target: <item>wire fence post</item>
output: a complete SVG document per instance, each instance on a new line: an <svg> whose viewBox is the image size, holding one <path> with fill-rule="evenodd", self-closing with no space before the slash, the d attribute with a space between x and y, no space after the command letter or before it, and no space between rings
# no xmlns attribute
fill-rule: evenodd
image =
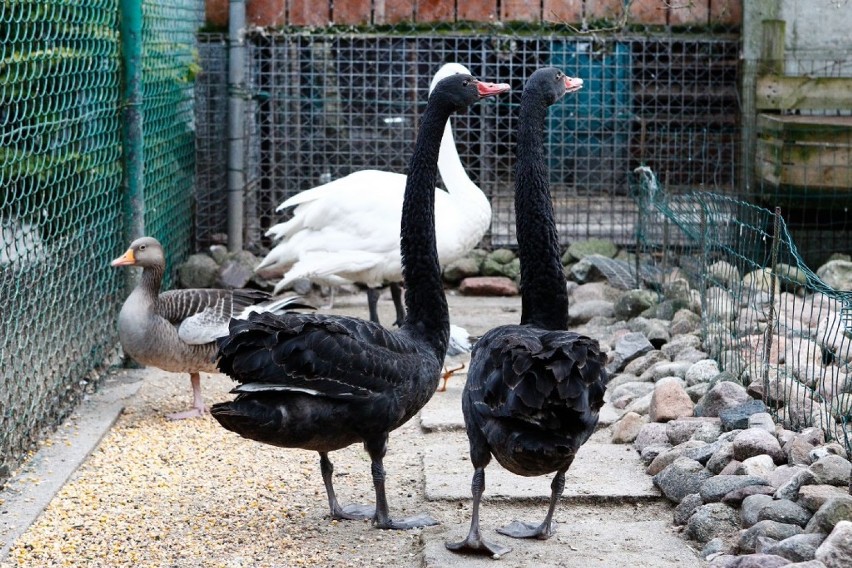
<svg viewBox="0 0 852 568"><path fill-rule="evenodd" d="M769 364L772 341L774 331L777 327L775 304L775 289L777 281L776 268L780 243L780 234L781 212L780 207L776 207L774 211L773 220L773 232L771 245L770 268L769 312L767 316L767 324L766 337L764 342L763 363L763 373L764 397L768 399L769 395Z"/></svg>
<svg viewBox="0 0 852 568"><path fill-rule="evenodd" d="M241 250L243 246L244 197L245 179L245 111L245 95L246 90L245 71L245 0L231 0L229 7L228 54L228 125L227 133L228 139L228 174L227 178L228 190L228 249L233 252Z"/></svg>
<svg viewBox="0 0 852 568"><path fill-rule="evenodd" d="M142 24L143 20L141 0L120 0L120 27L122 55L123 119L122 145L123 149L123 187L125 220L124 229L127 244L145 234L145 228L143 127L142 104ZM128 290L133 288L138 277L137 271L125 271Z"/></svg>

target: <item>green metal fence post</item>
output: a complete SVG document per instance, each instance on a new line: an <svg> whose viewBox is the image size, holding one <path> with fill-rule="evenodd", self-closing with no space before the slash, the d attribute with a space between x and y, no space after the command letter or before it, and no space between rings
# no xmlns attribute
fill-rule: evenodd
<svg viewBox="0 0 852 568"><path fill-rule="evenodd" d="M123 177L122 186L124 201L125 224L124 229L126 243L144 235L144 203L142 105L142 80L141 76L142 42L142 11L141 0L120 0L120 28L122 53L123 121L122 145L123 149ZM133 287L135 271L124 271L128 276L128 286Z"/></svg>

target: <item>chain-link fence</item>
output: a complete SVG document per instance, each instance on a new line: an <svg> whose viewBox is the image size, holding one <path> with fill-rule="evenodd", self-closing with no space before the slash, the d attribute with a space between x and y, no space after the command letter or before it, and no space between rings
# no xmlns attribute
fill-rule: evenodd
<svg viewBox="0 0 852 568"><path fill-rule="evenodd" d="M122 65L118 2L101 0L11 0L0 4L0 303L4 308L0 324L0 484L41 434L67 415L90 383L97 381L96 369L115 360L117 339L115 320L125 293L122 274L108 265L126 246L122 204ZM145 181L147 230L165 242L173 262L189 251L194 140L191 89L195 32L203 14L202 2L188 0L170 5L152 1L143 2L143 62Z"/></svg>
<svg viewBox="0 0 852 568"><path fill-rule="evenodd" d="M839 440L852 450L852 291L837 291L837 280L830 267L818 276L805 264L780 213L717 193L701 192L678 194L665 191L647 169L636 179L637 199L641 206L639 249L644 262L650 261L669 277L679 272L701 293L704 346L728 374L764 401L783 427L797 431L810 426L822 427L828 439Z"/></svg>

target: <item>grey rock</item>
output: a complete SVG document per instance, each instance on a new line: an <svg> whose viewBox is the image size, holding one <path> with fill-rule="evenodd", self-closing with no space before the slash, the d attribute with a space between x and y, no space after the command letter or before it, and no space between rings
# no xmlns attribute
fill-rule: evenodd
<svg viewBox="0 0 852 568"><path fill-rule="evenodd" d="M773 487L778 488L789 481L796 473L807 469L803 466L799 465L790 466L785 464L778 467L769 474L768 480Z"/></svg>
<svg viewBox="0 0 852 568"><path fill-rule="evenodd" d="M673 362L664 361L655 365L644 373L643 376L650 376L655 382L665 377L674 376L683 378L691 365L691 363L683 361ZM683 386L686 386L685 381Z"/></svg>
<svg viewBox="0 0 852 568"><path fill-rule="evenodd" d="M182 287L187 288L211 288L215 286L217 281L219 270L219 265L208 255L199 253L190 255L185 262L178 267L178 276Z"/></svg>
<svg viewBox="0 0 852 568"><path fill-rule="evenodd" d="M745 388L735 382L723 381L717 383L709 389L701 403L703 416L709 416L720 417L720 413L725 410L739 407L753 399L748 394ZM745 424L738 427L743 428ZM718 372L713 376L718 376ZM747 414L745 420L747 424Z"/></svg>
<svg viewBox="0 0 852 568"><path fill-rule="evenodd" d="M641 428L639 433L634 441L634 447L641 453L646 446L655 445L668 444L667 425L662 423L648 423Z"/></svg>
<svg viewBox="0 0 852 568"><path fill-rule="evenodd" d="M671 444L665 444L653 445L644 446L640 454L640 459L646 466L650 465L658 456L667 452L671 449Z"/></svg>
<svg viewBox="0 0 852 568"><path fill-rule="evenodd" d="M765 454L748 458L742 462L736 473L738 475L750 475L758 477L765 480L769 483L769 476L776 468L775 464L771 457Z"/></svg>
<svg viewBox="0 0 852 568"><path fill-rule="evenodd" d="M677 354L675 358L675 362L686 362L694 364L698 362L709 358L709 354L704 351L696 349L692 347L686 347ZM708 383L710 381L703 381L704 383Z"/></svg>
<svg viewBox="0 0 852 568"><path fill-rule="evenodd" d="M688 494L697 493L702 482L713 475L698 462L681 456L653 477L653 482L669 500L678 503Z"/></svg>
<svg viewBox="0 0 852 568"><path fill-rule="evenodd" d="M673 521L676 526L682 526L686 524L693 513L698 507L704 504L698 492L684 496L681 500L679 504L675 507L673 515Z"/></svg>
<svg viewBox="0 0 852 568"><path fill-rule="evenodd" d="M821 561L828 568L848 568L852 554L852 521L845 520L837 523L837 524L829 535L817 549L815 555L815 559Z"/></svg>
<svg viewBox="0 0 852 568"><path fill-rule="evenodd" d="M715 556L706 558L709 561L708 568L729 568L730 565L737 560L738 556L731 554L720 554Z"/></svg>
<svg viewBox="0 0 852 568"><path fill-rule="evenodd" d="M717 440L714 442L708 443L702 446L691 449L683 453L683 456L698 461L706 466L710 459L726 442Z"/></svg>
<svg viewBox="0 0 852 568"><path fill-rule="evenodd" d="M817 549L827 536L826 534L818 533L811 534L801 534L792 536L779 542L765 551L770 554L774 554L782 557L794 562L799 562L813 560Z"/></svg>
<svg viewBox="0 0 852 568"><path fill-rule="evenodd" d="M813 482L813 474L808 470L800 470L791 476L789 480L780 486L779 486L774 495L776 499L788 499L793 501L797 500L800 487L809 484Z"/></svg>
<svg viewBox="0 0 852 568"><path fill-rule="evenodd" d="M605 300L589 300L591 301L578 302L570 304L569 309L569 324L576 325L586 323L596 317L613 317L613 303Z"/></svg>
<svg viewBox="0 0 852 568"><path fill-rule="evenodd" d="M775 424L770 414L766 412L757 412L748 416L748 422L746 426L742 426L741 428L758 428L763 429L773 434L775 433ZM762 401L756 401L762 403Z"/></svg>
<svg viewBox="0 0 852 568"><path fill-rule="evenodd" d="M766 414L766 406L762 401L750 398L746 402L720 411L719 416L722 421L722 427L724 430L745 429L749 428L749 419L755 414ZM764 427L759 429L765 430L774 436L774 428L770 430ZM732 383L721 383L724 384L734 384Z"/></svg>
<svg viewBox="0 0 852 568"><path fill-rule="evenodd" d="M850 496L845 488L829 485L807 485L800 488L798 494L798 503L812 512L819 510L829 499L836 498L844 498Z"/></svg>
<svg viewBox="0 0 852 568"><path fill-rule="evenodd" d="M624 410L626 412L634 412L643 415L648 415L649 413L653 392L651 392L634 400L627 405Z"/></svg>
<svg viewBox="0 0 852 568"><path fill-rule="evenodd" d="M244 288L254 276L253 268L233 258L224 263L219 272L217 284L225 288L235 289Z"/></svg>
<svg viewBox="0 0 852 568"><path fill-rule="evenodd" d="M608 387L609 400L615 408L623 409L632 401L653 391L655 384L646 382L627 382L612 388Z"/></svg>
<svg viewBox="0 0 852 568"><path fill-rule="evenodd" d="M675 419L692 416L694 404L686 392L679 379L673 377L659 380L652 394L649 409L649 417L652 422L665 422Z"/></svg>
<svg viewBox="0 0 852 568"><path fill-rule="evenodd" d="M620 371L624 369L628 363L644 354L654 350L653 346L643 334L638 332L632 332L626 334L615 343L614 356L614 360L612 366L615 371Z"/></svg>
<svg viewBox="0 0 852 568"><path fill-rule="evenodd" d="M709 389L709 383L701 383L695 385L689 386L685 389L687 393L690 397L693 402L697 404L706 394ZM695 415L700 416L700 413Z"/></svg>
<svg viewBox="0 0 852 568"><path fill-rule="evenodd" d="M833 260L826 263L817 269L817 275L821 278L824 283L835 290L852 290L852 262L845 260Z"/></svg>
<svg viewBox="0 0 852 568"><path fill-rule="evenodd" d="M445 267L442 274L445 281L451 284L457 284L465 278L479 275L480 271L480 263L479 259L472 257L463 257L452 262Z"/></svg>
<svg viewBox="0 0 852 568"><path fill-rule="evenodd" d="M769 520L762 520L740 533L738 544L739 552L751 553L755 551L755 547L758 537L767 537L780 541L803 532L801 527L797 525L787 524Z"/></svg>
<svg viewBox="0 0 852 568"><path fill-rule="evenodd" d="M721 503L712 503L698 507L689 518L685 531L686 536L701 543L705 543L716 537L722 537L732 534L737 528L737 510Z"/></svg>
<svg viewBox="0 0 852 568"><path fill-rule="evenodd" d="M639 315L653 305L658 304L658 297L655 292L648 290L627 290L615 304L614 310L616 319L626 321Z"/></svg>
<svg viewBox="0 0 852 568"><path fill-rule="evenodd" d="M724 496L721 501L729 505L734 506L740 505L744 499L752 495L766 495L771 496L775 489L768 485L751 485L732 491Z"/></svg>
<svg viewBox="0 0 852 568"><path fill-rule="evenodd" d="M840 444L836 442L832 442L815 448L808 454L813 463L824 457L831 455L836 455L846 459L848 459L847 453L844 447Z"/></svg>
<svg viewBox="0 0 852 568"><path fill-rule="evenodd" d="M721 429L718 419L710 418L701 418L689 417L669 421L666 426L666 430L669 442L673 445L677 445L691 439L695 439L707 442L715 441L721 433Z"/></svg>
<svg viewBox="0 0 852 568"><path fill-rule="evenodd" d="M580 260L591 255L600 255L609 258L614 258L618 252L618 248L612 241L601 239L592 238L584 241L576 241L571 243L563 256L563 264Z"/></svg>
<svg viewBox="0 0 852 568"><path fill-rule="evenodd" d="M843 497L837 497L829 499L817 510L805 528L805 532L812 533L824 532L825 533L831 533L836 524L842 521L852 520L852 495L848 495Z"/></svg>
<svg viewBox="0 0 852 568"><path fill-rule="evenodd" d="M734 561L728 564L728 568L777 568L783 566L789 566L791 562L783 557L777 555L764 553L754 553L737 557Z"/></svg>
<svg viewBox="0 0 852 568"><path fill-rule="evenodd" d="M733 459L733 442L723 442L707 462L707 469L716 475L723 470Z"/></svg>
<svg viewBox="0 0 852 568"><path fill-rule="evenodd" d="M727 540L720 537L714 537L705 544L700 553L700 557L706 560L712 556L718 556L724 554L729 554L733 552L733 548Z"/></svg>
<svg viewBox="0 0 852 568"><path fill-rule="evenodd" d="M692 364L686 373L685 378L688 386L700 383L707 382L714 377L719 374L718 363L712 359L703 359ZM680 360L682 351L676 355L676 360Z"/></svg>
<svg viewBox="0 0 852 568"><path fill-rule="evenodd" d="M740 511L740 520L743 528L748 528L754 525L759 521L758 516L762 509L773 501L772 496L763 494L754 494L742 499Z"/></svg>
<svg viewBox="0 0 852 568"><path fill-rule="evenodd" d="M670 341L660 349L670 360L674 360L678 353L685 348L690 347L698 349L701 345L701 340L698 336L690 334L673 336Z"/></svg>
<svg viewBox="0 0 852 568"><path fill-rule="evenodd" d="M663 352L656 349L638 357L627 364L624 369L624 372L631 373L639 376L656 364L663 361L669 362L669 360ZM650 376L647 380L651 380Z"/></svg>
<svg viewBox="0 0 852 568"><path fill-rule="evenodd" d="M780 444L775 436L761 429L747 429L739 433L733 440L734 450L734 459L741 461L757 455L766 454L772 457L776 464L784 463L786 457L781 448Z"/></svg>
<svg viewBox="0 0 852 568"><path fill-rule="evenodd" d="M629 443L634 441L644 423L647 423L647 418L632 412L627 412L612 426L612 443Z"/></svg>
<svg viewBox="0 0 852 568"><path fill-rule="evenodd" d="M486 260L490 260L496 263L501 264L507 264L513 261L516 257L515 253L511 250L506 248L500 248L491 252L486 256Z"/></svg>
<svg viewBox="0 0 852 568"><path fill-rule="evenodd" d="M849 485L850 480L850 474L852 474L852 464L844 458L837 455L828 455L811 464L809 468L814 477L813 484L821 484L841 486Z"/></svg>
<svg viewBox="0 0 852 568"><path fill-rule="evenodd" d="M659 455L653 460L646 470L647 475L656 475L686 453L706 445L706 442L694 441L688 441L672 448L666 452Z"/></svg>
<svg viewBox="0 0 852 568"><path fill-rule="evenodd" d="M611 392L617 387L630 382L651 382L649 381L640 381L638 377L631 373L623 372L611 376L611 377L607 384L607 396L611 401Z"/></svg>
<svg viewBox="0 0 852 568"><path fill-rule="evenodd" d="M789 500L782 499L780 500L775 500L762 509L758 514L758 521L765 520L771 520L787 524L794 524L802 527L806 526L812 515L810 511L799 505Z"/></svg>
<svg viewBox="0 0 852 568"><path fill-rule="evenodd" d="M699 315L686 309L680 309L673 315L669 330L672 336L681 335L691 333L700 329L701 320Z"/></svg>
<svg viewBox="0 0 852 568"><path fill-rule="evenodd" d="M739 475L719 475L710 478L701 483L699 490L701 496L705 503L721 501L726 494L741 488L753 485L767 485L766 481L758 477Z"/></svg>

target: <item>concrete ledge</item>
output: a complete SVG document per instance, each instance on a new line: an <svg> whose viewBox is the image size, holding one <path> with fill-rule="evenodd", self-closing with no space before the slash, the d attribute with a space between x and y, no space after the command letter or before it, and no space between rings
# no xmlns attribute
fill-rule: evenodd
<svg viewBox="0 0 852 568"><path fill-rule="evenodd" d="M122 412L126 401L138 391L146 369L133 370L122 370L109 376L99 391L89 397L71 414L33 457L25 464L0 493L0 562L6 559L13 544L37 518L67 481L95 448Z"/></svg>

